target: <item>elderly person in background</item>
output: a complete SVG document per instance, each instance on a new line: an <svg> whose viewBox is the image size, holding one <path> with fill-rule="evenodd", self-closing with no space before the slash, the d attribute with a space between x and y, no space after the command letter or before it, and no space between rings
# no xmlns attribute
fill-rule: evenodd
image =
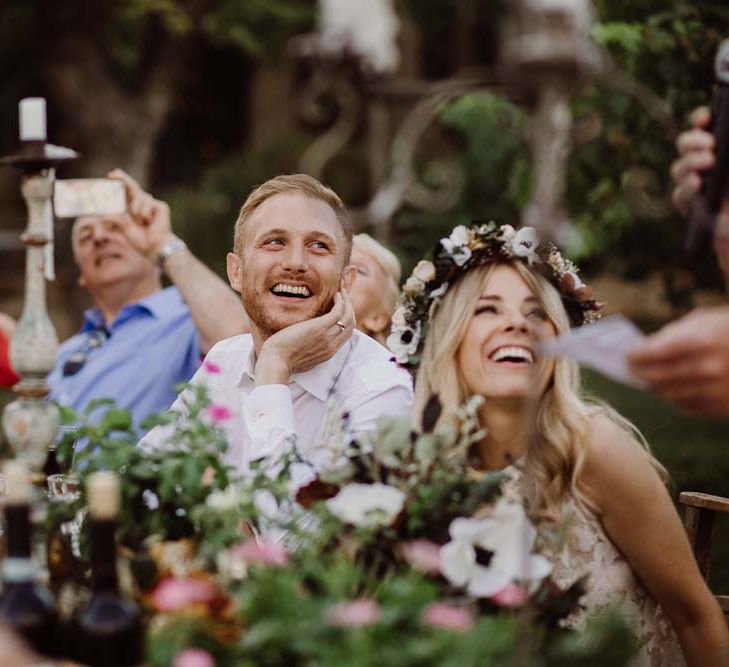
<svg viewBox="0 0 729 667"><path fill-rule="evenodd" d="M700 414L729 417L729 306L718 306L707 308L699 308L670 324L651 336L629 356L631 371L665 398L686 409ZM707 130L711 115L707 108L699 108L692 115L692 128L682 133L677 140L679 158L672 164L671 173L675 186L672 199L678 210L685 215L689 214L692 200L701 189L703 172L713 168L716 162L714 136ZM726 280L729 285L729 192L727 192L717 220L714 238L714 250Z"/></svg>
<svg viewBox="0 0 729 667"><path fill-rule="evenodd" d="M247 316L238 298L225 282L199 260L172 231L169 207L143 191L137 183L123 171L115 170L108 175L123 182L126 190L128 212L122 215L80 218L75 222L72 232L73 253L80 272L79 284L88 291L94 302L94 307L86 311L81 331L62 344L55 367L48 378L52 400L80 411L93 399L113 398L119 406L130 410L136 427L151 413L166 409L176 396L174 385L189 380L200 364L201 358L216 342L247 330ZM170 280L171 286L163 289L162 274Z"/></svg>
<svg viewBox="0 0 729 667"><path fill-rule="evenodd" d="M399 293L399 283L401 275L401 267L398 258L389 250L366 233L361 233L353 236L351 263L357 270L350 294L358 329L384 345L390 329L391 318Z"/></svg>

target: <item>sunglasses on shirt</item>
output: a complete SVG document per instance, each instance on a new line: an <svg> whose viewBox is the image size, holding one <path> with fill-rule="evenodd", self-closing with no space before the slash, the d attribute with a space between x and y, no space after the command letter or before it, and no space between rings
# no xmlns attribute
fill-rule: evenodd
<svg viewBox="0 0 729 667"><path fill-rule="evenodd" d="M84 366L91 352L101 346L110 336L109 331L104 328L99 329L95 329L89 333L82 349L72 354L63 366L62 373L63 377L72 376L79 372Z"/></svg>

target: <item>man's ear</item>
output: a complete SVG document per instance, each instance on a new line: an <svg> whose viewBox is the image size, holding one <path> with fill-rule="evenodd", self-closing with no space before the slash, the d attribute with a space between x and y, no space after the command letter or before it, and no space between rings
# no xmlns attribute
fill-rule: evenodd
<svg viewBox="0 0 729 667"><path fill-rule="evenodd" d="M79 286L83 288L86 288L86 281L85 276L81 273L80 273L77 281Z"/></svg>
<svg viewBox="0 0 729 667"><path fill-rule="evenodd" d="M354 283L356 278L357 273L357 269L355 265L350 264L345 266L342 273L341 286L349 291Z"/></svg>
<svg viewBox="0 0 729 667"><path fill-rule="evenodd" d="M228 252L226 257L227 267L227 274L230 286L238 293L242 293L243 271L242 260L239 256L232 252Z"/></svg>

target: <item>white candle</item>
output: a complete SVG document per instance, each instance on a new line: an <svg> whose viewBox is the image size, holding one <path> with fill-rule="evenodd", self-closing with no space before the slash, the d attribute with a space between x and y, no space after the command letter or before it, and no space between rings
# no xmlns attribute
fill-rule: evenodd
<svg viewBox="0 0 729 667"><path fill-rule="evenodd" d="M119 477L115 473L108 471L100 471L90 475L87 481L87 496L89 511L92 517L99 520L113 520L119 515L121 501Z"/></svg>
<svg viewBox="0 0 729 667"><path fill-rule="evenodd" d="M41 141L46 141L46 102L44 98L34 97L21 100L19 104L20 132L20 141L30 141L32 140Z"/></svg>

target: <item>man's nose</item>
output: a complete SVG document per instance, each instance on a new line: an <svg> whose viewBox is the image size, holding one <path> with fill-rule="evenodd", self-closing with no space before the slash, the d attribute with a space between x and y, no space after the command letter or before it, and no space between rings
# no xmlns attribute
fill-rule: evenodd
<svg viewBox="0 0 729 667"><path fill-rule="evenodd" d="M95 245L101 245L107 242L109 238L108 229L103 225L98 225L93 228L92 233L92 240Z"/></svg>
<svg viewBox="0 0 729 667"><path fill-rule="evenodd" d="M305 248L297 244L290 244L285 251L282 260L282 268L289 271L300 272L306 271L308 267L308 263Z"/></svg>

